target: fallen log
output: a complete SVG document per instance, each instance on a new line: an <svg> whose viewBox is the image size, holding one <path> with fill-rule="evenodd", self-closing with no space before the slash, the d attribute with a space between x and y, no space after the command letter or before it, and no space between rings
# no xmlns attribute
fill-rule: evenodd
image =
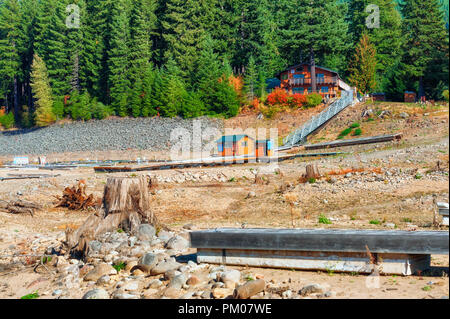
<svg viewBox="0 0 450 319"><path fill-rule="evenodd" d="M265 290L265 281L261 279L258 280L253 280L246 283L245 284L238 287L234 290L233 297L235 299L247 299Z"/></svg>
<svg viewBox="0 0 450 319"><path fill-rule="evenodd" d="M82 226L75 230L69 229L66 233L66 242L71 252L81 254L85 256L88 252L88 243L104 233L110 231L115 231L119 228L132 233L136 232L142 222L158 226L158 222L155 215L150 209L149 185L145 176L135 177L136 178L120 177L108 178L107 183L104 190L103 203L104 210L98 210L88 218Z"/></svg>
<svg viewBox="0 0 450 319"><path fill-rule="evenodd" d="M38 204L21 200L10 201L10 202L0 200L0 211L1 211L14 214L23 214L21 213L29 214L33 217L36 210L41 210L42 206Z"/></svg>

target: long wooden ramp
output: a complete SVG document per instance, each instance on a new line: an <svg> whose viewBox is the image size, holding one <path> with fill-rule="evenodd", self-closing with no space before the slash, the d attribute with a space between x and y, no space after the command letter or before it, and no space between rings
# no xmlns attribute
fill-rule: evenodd
<svg viewBox="0 0 450 319"><path fill-rule="evenodd" d="M224 228L211 230L191 232L191 246L198 249L197 258L199 262L223 264L313 270L329 270L345 272L371 273L376 265L380 273L408 275L430 268L431 254L449 254L449 231L419 231L415 232L401 231L353 230L295 229L234 229Z"/></svg>

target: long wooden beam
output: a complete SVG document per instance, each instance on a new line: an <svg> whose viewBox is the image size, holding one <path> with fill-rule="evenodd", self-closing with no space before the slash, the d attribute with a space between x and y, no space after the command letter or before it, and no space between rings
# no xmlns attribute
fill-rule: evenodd
<svg viewBox="0 0 450 319"><path fill-rule="evenodd" d="M402 138L402 134L401 133L397 134L389 135L384 135L371 137L359 138L355 139L341 140L332 141L332 142L313 144L305 145L303 146L305 150L310 150L323 149L340 147L347 146L380 143L385 142L389 142L394 140L398 140Z"/></svg>
<svg viewBox="0 0 450 319"><path fill-rule="evenodd" d="M225 229L198 231L190 233L192 247L206 249L224 249L298 251L333 252L341 252L364 253L368 249L373 253L421 254L449 254L449 231L389 231L367 230L343 230L333 229L329 230L317 229Z"/></svg>

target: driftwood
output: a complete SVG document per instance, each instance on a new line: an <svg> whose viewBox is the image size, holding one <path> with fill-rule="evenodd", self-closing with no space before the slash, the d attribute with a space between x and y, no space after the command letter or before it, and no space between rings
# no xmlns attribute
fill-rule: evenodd
<svg viewBox="0 0 450 319"><path fill-rule="evenodd" d="M69 230L66 232L67 238L67 244L72 252L78 252L86 255L88 252L88 243L104 233L110 231L114 231L120 228L127 231L135 233L141 223L149 223L158 226L158 222L155 216L150 210L149 183L145 176L135 178L119 177L109 178L104 190L103 203L104 210L99 210L89 217L81 227L76 230Z"/></svg>
<svg viewBox="0 0 450 319"><path fill-rule="evenodd" d="M78 185L70 188L68 186L63 192L63 197L55 196L58 201L56 207L65 207L71 210L86 210L89 208L99 208L101 205L101 201L94 198L93 194L87 195L86 192L86 184L84 180L81 180Z"/></svg>
<svg viewBox="0 0 450 319"><path fill-rule="evenodd" d="M235 299L247 299L261 292L265 289L265 281L261 279L257 280L254 280L250 281L245 284L238 287L234 290L233 297Z"/></svg>
<svg viewBox="0 0 450 319"><path fill-rule="evenodd" d="M11 201L9 202L0 200L0 211L3 211L8 213L17 214L23 214L21 213L29 214L33 217L36 210L41 210L42 206L38 204L21 200Z"/></svg>

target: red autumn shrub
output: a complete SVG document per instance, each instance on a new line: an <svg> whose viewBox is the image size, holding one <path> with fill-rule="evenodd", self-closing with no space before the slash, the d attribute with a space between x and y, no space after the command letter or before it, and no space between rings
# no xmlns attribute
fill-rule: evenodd
<svg viewBox="0 0 450 319"><path fill-rule="evenodd" d="M285 90L280 88L277 88L269 94L267 98L267 102L271 105L286 105L288 102L288 94Z"/></svg>
<svg viewBox="0 0 450 319"><path fill-rule="evenodd" d="M302 107L307 103L307 99L305 95L298 93L291 95L291 105L294 107L298 107L298 108Z"/></svg>

